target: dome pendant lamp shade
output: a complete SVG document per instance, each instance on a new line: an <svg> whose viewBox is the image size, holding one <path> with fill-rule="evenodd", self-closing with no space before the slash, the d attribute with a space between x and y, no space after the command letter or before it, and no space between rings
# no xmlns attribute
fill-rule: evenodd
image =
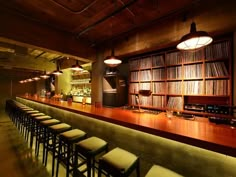
<svg viewBox="0 0 236 177"><path fill-rule="evenodd" d="M182 50L195 50L203 47L208 45L213 41L212 37L210 37L208 33L204 31L196 31L196 25L194 21L191 25L190 33L187 34L182 37L179 44L177 45L177 49Z"/></svg>
<svg viewBox="0 0 236 177"><path fill-rule="evenodd" d="M62 74L63 73L60 69L58 63L59 62L56 62L57 68L55 71L54 70L52 74L56 75L57 76Z"/></svg>
<svg viewBox="0 0 236 177"><path fill-rule="evenodd" d="M49 78L49 75L46 74L48 73L44 70L43 74L40 76L41 78L45 79Z"/></svg>
<svg viewBox="0 0 236 177"><path fill-rule="evenodd" d="M75 71L82 71L83 70L82 66L79 65L78 60L76 60L76 64L74 65L72 65L71 69Z"/></svg>
<svg viewBox="0 0 236 177"><path fill-rule="evenodd" d="M114 55L114 49L112 49L112 51L111 56L107 56L104 61L105 64L109 67L115 67L122 63L123 62L119 59L117 59L119 58Z"/></svg>

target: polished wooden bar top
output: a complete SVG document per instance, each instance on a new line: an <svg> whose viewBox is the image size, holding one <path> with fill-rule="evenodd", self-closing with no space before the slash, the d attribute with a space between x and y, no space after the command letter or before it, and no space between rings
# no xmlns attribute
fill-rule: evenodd
<svg viewBox="0 0 236 177"><path fill-rule="evenodd" d="M228 125L217 124L209 122L207 118L198 118L198 117L194 120L187 120L180 117L173 117L169 120L164 112L158 114L144 113L136 113L131 110L128 110L120 108L95 107L94 105L83 105L80 103L69 103L66 101L58 101L42 98L20 96L22 98L56 107L62 109L77 113L105 121L113 123L155 135L174 140L195 146L221 153L236 157L236 127L232 127Z"/></svg>

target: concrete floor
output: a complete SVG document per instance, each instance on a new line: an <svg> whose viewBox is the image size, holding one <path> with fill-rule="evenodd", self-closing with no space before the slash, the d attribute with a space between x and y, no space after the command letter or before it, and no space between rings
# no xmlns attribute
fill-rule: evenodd
<svg viewBox="0 0 236 177"><path fill-rule="evenodd" d="M41 162L43 162L40 155L37 159L34 154L34 146L31 150L27 143L14 125L10 119L5 113L5 112L0 110L0 177L51 177L51 155L49 155L47 167L43 166ZM65 177L65 168L62 166L60 166L59 177Z"/></svg>

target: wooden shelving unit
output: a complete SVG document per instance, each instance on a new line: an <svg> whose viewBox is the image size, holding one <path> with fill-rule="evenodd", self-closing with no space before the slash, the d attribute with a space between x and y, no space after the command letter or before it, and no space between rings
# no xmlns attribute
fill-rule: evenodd
<svg viewBox="0 0 236 177"><path fill-rule="evenodd" d="M129 102L130 106L137 106L135 95L138 91L143 89L147 90L150 89L153 93L148 97L144 96L140 98L142 107L144 108L164 110L171 109L178 112L182 112L206 116L212 116L212 113L185 110L183 105L188 104L217 105L232 106L232 48L231 39L228 38L216 41L212 44L202 49L195 51L185 51L171 50L130 59L129 62L130 70L129 93ZM218 115L225 117L227 115Z"/></svg>
<svg viewBox="0 0 236 177"><path fill-rule="evenodd" d="M72 76L71 83L71 90L73 97L73 101L78 102L82 102L83 98L86 98L86 103L92 104L91 103L91 75L89 71L85 70L83 71L72 71L72 73L71 78Z"/></svg>

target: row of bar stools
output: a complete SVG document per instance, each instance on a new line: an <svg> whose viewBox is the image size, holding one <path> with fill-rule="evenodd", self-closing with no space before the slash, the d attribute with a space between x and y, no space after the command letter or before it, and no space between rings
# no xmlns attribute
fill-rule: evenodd
<svg viewBox="0 0 236 177"><path fill-rule="evenodd" d="M60 124L49 126L51 127L48 127L49 132L48 130L46 141L47 139L46 154L46 165L47 163L47 158L48 152L52 152L52 176L54 176L54 169L55 159L57 155L58 157L59 141L59 140L57 136L61 133L65 132L72 129L72 127L68 124L64 123L60 123ZM50 142L51 139L51 144Z"/></svg>
<svg viewBox="0 0 236 177"><path fill-rule="evenodd" d="M46 161L47 157L46 151L48 144L49 139L48 141L49 136L48 138L47 134L49 133L48 128L48 127L54 125L62 123L59 120L55 119L48 119L50 120L41 121L39 124L39 133L37 138L38 140L36 149L39 150L40 144L41 143L43 143L43 160L42 160L44 165L46 166L47 164L47 159ZM36 153L38 153L37 151Z"/></svg>
<svg viewBox="0 0 236 177"><path fill-rule="evenodd" d="M103 172L108 175L112 175L114 177L128 177L136 168L137 177L141 176L140 175L139 166L139 158L135 155L123 149L119 148L115 148L104 155L99 159L98 176L99 177L101 177L101 175Z"/></svg>
<svg viewBox="0 0 236 177"><path fill-rule="evenodd" d="M93 175L92 176L94 177L96 166L96 157L102 154L102 153L106 153L108 150L108 143L105 141L97 137L90 137L75 144L75 155L73 171L73 177L76 177L78 173L83 173L86 171L84 170L80 171L79 168L82 165L86 163L87 167L86 172L87 170L87 177L91 177L91 171ZM82 162L78 163L79 159L78 157L82 158Z"/></svg>
<svg viewBox="0 0 236 177"><path fill-rule="evenodd" d="M13 105L13 109L19 110L19 114L16 115L19 117L21 129L23 128L26 133L27 138L30 131L30 146L32 147L34 136L36 136L35 151L37 155L39 151L40 143L43 142L43 162L46 166L47 162L48 153L52 151L52 176L54 176L55 167L55 160L57 160L56 171L56 177L58 177L59 165L60 162L64 163L66 167L66 177L69 177L70 172L73 171L73 176L76 177L79 172L79 174L87 172L87 177L95 176L95 170L98 169L98 177L103 173L108 176L119 177L128 177L135 169L138 177L140 176L139 169L139 158L135 155L125 150L120 148L116 148L108 152L108 143L105 141L97 137L91 137L86 139L86 133L81 130L77 129L72 129L70 125L63 123L56 119L53 119L49 116L43 114L36 110L26 107L22 105L14 105L14 103L9 103ZM87 169L83 170L79 170L79 168L86 164ZM97 163L97 158L99 160ZM98 167L96 166L98 162ZM146 175L149 175L152 171L151 172Z"/></svg>
<svg viewBox="0 0 236 177"><path fill-rule="evenodd" d="M86 138L86 134L84 131L77 129L73 129L59 134L59 148L57 157L56 176L57 177L58 177L59 167L59 163L62 162L66 167L66 177L69 177L70 172L73 166L74 156L74 143L76 143Z"/></svg>

